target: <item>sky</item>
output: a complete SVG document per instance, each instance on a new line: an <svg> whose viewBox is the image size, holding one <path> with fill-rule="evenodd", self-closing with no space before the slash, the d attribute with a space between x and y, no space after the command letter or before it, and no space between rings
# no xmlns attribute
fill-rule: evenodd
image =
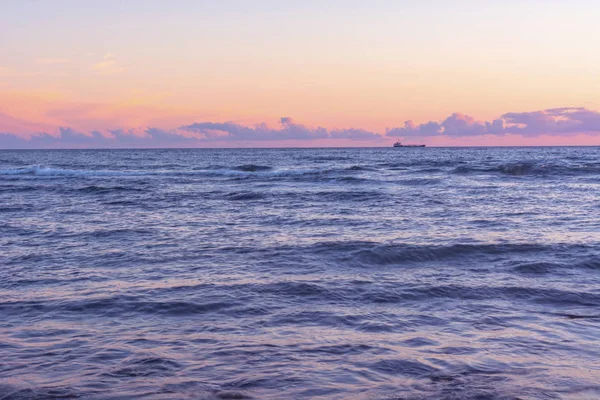
<svg viewBox="0 0 600 400"><path fill-rule="evenodd" d="M600 54L598 50L600 3L596 0L287 0L102 0L4 0L0 2L0 148L163 147L253 147L388 146L397 140L434 146L525 145L600 145Z"/></svg>

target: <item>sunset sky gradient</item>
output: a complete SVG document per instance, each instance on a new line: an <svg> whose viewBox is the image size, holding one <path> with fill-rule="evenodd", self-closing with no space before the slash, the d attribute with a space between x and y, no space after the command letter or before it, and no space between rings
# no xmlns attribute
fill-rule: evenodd
<svg viewBox="0 0 600 400"><path fill-rule="evenodd" d="M337 0L299 1L253 0L185 1L5 0L0 5L0 148L91 147L205 147L388 146L397 139L441 146L498 145L600 145L600 54L598 50L600 2L592 0L507 0L501 1L449 0Z"/></svg>

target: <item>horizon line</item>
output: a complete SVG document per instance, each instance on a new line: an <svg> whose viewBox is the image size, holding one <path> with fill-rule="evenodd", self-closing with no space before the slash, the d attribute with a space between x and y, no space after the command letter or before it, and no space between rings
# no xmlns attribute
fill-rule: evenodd
<svg viewBox="0 0 600 400"><path fill-rule="evenodd" d="M104 151L107 150L277 150L288 149L292 150L309 149L383 149L387 148L392 149L396 149L392 146L344 146L342 147L330 146L324 147L122 147L76 148L72 147L44 148L0 148L0 151L47 151L84 150L95 151L100 150ZM400 151L404 151L407 149L420 149L418 151L429 148L444 149L485 148L562 148L566 147L583 148L600 147L600 144L593 145L491 145L471 146L467 145L463 146L433 146L428 145L424 147L407 147Z"/></svg>

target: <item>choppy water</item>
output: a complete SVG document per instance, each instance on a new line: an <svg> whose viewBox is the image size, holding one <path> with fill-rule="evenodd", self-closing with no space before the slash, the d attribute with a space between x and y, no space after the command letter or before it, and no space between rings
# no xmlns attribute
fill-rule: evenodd
<svg viewBox="0 0 600 400"><path fill-rule="evenodd" d="M600 150L596 148L543 148L385 149L18 151L0 151L0 399L63 398L232 399L464 399L581 399L600 398Z"/></svg>

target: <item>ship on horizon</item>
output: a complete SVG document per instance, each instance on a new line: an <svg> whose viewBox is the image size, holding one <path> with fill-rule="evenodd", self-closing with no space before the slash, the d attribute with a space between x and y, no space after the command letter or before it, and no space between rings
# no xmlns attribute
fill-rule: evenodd
<svg viewBox="0 0 600 400"><path fill-rule="evenodd" d="M427 145L423 144L403 144L399 141L396 141L398 142L394 143L393 147L424 147Z"/></svg>

